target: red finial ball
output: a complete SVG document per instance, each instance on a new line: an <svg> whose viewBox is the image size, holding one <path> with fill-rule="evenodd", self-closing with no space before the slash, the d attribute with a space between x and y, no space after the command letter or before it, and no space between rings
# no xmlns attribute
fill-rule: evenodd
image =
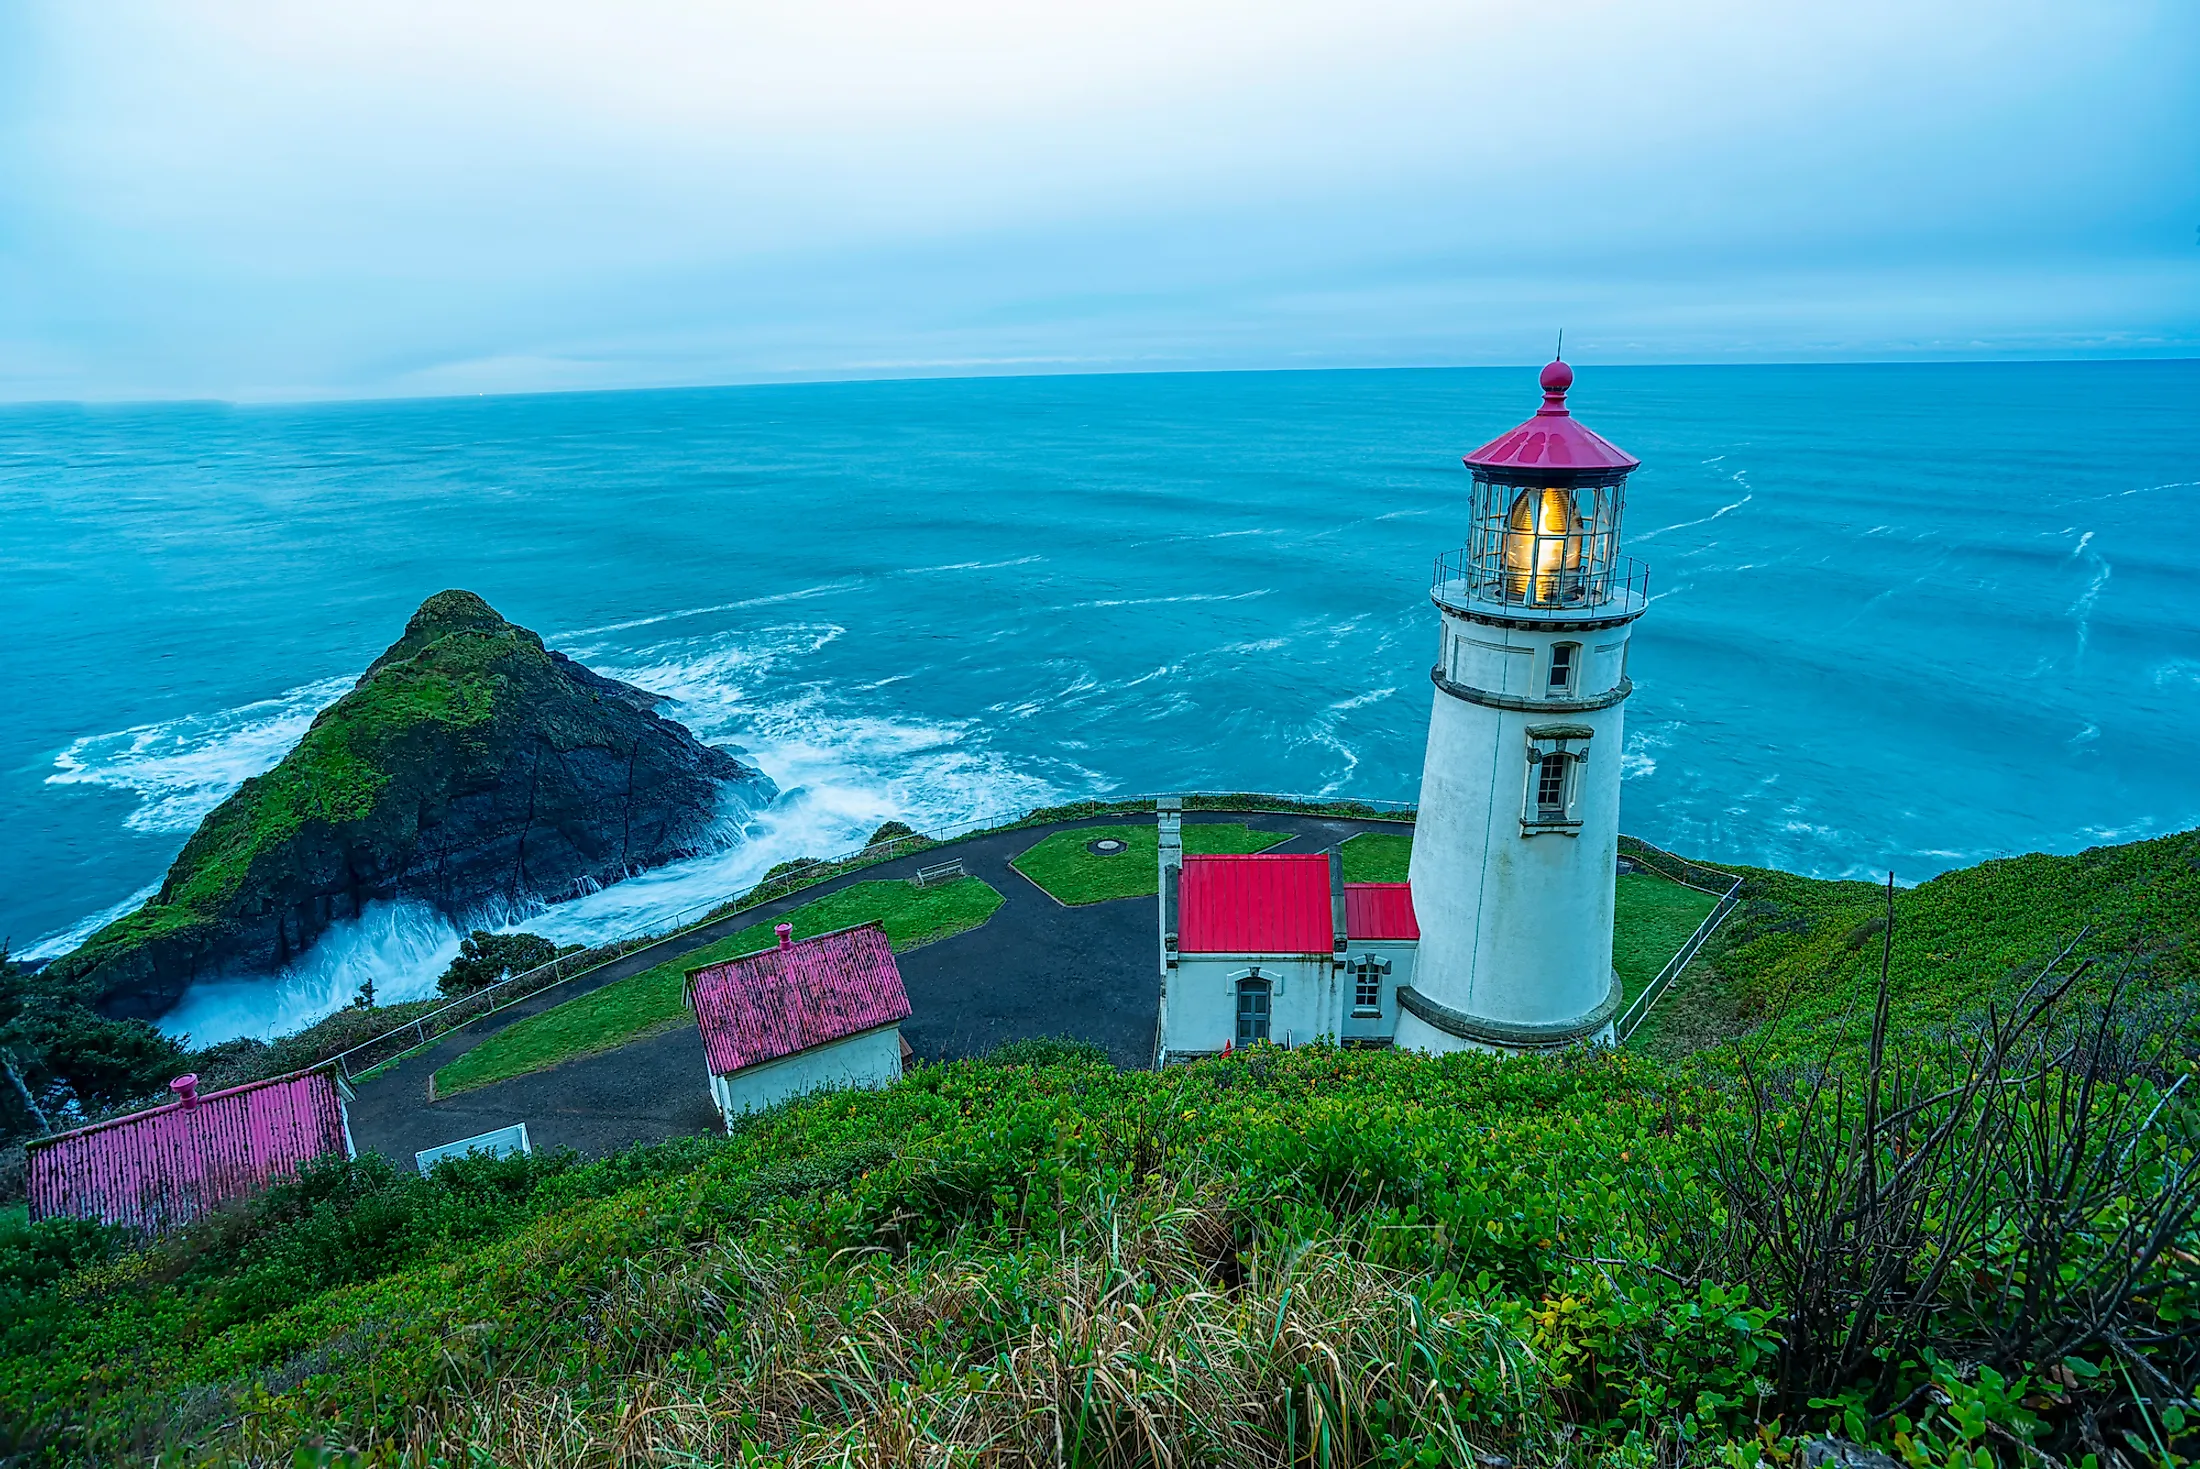
<svg viewBox="0 0 2200 1469"><path fill-rule="evenodd" d="M1563 360L1554 360L1542 369L1539 380L1541 388L1548 394L1563 395L1569 390L1573 380L1572 369Z"/></svg>

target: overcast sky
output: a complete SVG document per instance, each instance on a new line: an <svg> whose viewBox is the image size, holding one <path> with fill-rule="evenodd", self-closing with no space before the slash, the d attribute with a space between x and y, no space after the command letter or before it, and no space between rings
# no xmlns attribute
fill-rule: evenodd
<svg viewBox="0 0 2200 1469"><path fill-rule="evenodd" d="M1609 362L2200 354L2200 5L2181 0L933 0L471 0L328 4L281 0L0 0L0 398L366 396L984 372L1537 361L1560 325L1577 357Z"/></svg>

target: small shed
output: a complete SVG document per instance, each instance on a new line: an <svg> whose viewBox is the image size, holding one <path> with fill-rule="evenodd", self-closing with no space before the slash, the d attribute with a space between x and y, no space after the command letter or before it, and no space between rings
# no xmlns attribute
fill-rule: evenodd
<svg viewBox="0 0 2200 1469"><path fill-rule="evenodd" d="M688 997L704 1041L712 1097L729 1128L736 1117L818 1089L883 1087L901 1077L904 1050L899 1027L912 1011L884 929L874 922L793 942L790 924L777 925L777 947L688 971Z"/></svg>
<svg viewBox="0 0 2200 1469"><path fill-rule="evenodd" d="M185 1075L170 1083L176 1099L171 1103L28 1143L28 1206L31 1219L70 1215L152 1231L185 1224L216 1208L295 1175L301 1165L319 1157L355 1155L348 1124L350 1090L332 1065L201 1095L196 1075Z"/></svg>

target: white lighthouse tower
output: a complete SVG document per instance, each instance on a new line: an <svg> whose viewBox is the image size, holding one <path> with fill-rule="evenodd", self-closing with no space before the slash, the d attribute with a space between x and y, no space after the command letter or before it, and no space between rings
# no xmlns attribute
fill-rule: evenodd
<svg viewBox="0 0 2200 1469"><path fill-rule="evenodd" d="M1622 995L1612 964L1614 880L1629 633L1647 606L1647 570L1618 555L1625 479L1640 463L1573 419L1565 402L1573 371L1555 360L1540 375L1545 401L1534 417L1465 457L1473 476L1471 527L1467 547L1438 559L1432 595L1443 624L1410 876L1421 941L1411 985L1400 989L1396 1044L1427 1053L1465 1049L1536 1050L1609 1037Z"/></svg>

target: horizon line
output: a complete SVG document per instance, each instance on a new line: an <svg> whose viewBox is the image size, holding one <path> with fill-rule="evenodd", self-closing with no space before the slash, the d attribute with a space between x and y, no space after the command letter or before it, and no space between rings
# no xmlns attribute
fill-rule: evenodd
<svg viewBox="0 0 2200 1469"><path fill-rule="evenodd" d="M1249 367L1063 367L1056 371L1029 370L1039 364L1029 359L1012 364L1022 371L881 372L869 377L793 369L788 375L724 381L438 393L405 392L363 393L272 392L267 394L86 397L0 397L0 412L17 409L202 407L249 408L424 403L662 393L708 393L780 388L850 387L893 383L1008 382L1081 377L1226 376L1334 373L1535 371L1546 362L1349 364ZM2147 355L1924 357L1739 361L1575 361L1568 365L1593 371L1905 368L2174 364L2200 362L2200 351L2190 355Z"/></svg>

